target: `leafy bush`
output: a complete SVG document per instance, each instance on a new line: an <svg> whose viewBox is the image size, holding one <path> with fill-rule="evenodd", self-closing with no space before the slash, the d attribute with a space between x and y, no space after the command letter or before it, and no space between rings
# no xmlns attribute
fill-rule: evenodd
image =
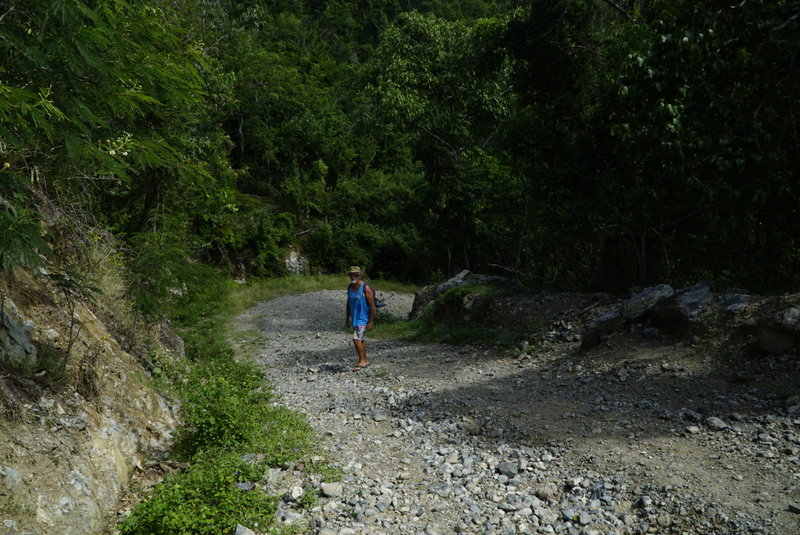
<svg viewBox="0 0 800 535"><path fill-rule="evenodd" d="M232 533L238 523L252 527L267 526L273 521L277 499L257 491L249 491L238 488L235 484L260 478L259 467L243 463L237 454L224 453L217 450L199 459L190 469L169 478L156 488L150 500L141 504L119 526L121 535L218 535L222 533Z"/></svg>
<svg viewBox="0 0 800 535"><path fill-rule="evenodd" d="M263 430L270 412L267 403L273 395L266 389L257 367L251 364L234 362L231 358L210 362L198 362L191 370L182 388L184 402L182 423L176 438L176 451L183 457L190 458L197 453L212 448L224 448L238 451L242 446L248 447Z"/></svg>

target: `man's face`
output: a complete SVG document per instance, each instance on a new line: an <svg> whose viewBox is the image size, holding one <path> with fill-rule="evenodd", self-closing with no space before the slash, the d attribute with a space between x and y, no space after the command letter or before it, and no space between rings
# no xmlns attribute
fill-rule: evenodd
<svg viewBox="0 0 800 535"><path fill-rule="evenodd" d="M350 282L356 282L360 277L360 273L353 272L349 273Z"/></svg>

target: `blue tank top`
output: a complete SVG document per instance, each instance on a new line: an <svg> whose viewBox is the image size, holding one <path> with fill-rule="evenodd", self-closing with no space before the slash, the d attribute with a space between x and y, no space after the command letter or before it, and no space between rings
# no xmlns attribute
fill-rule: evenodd
<svg viewBox="0 0 800 535"><path fill-rule="evenodd" d="M365 294L365 290L366 284L362 282L358 289L353 290L351 287L348 287L348 300L351 319L351 324L355 326L367 325L369 322L370 309Z"/></svg>

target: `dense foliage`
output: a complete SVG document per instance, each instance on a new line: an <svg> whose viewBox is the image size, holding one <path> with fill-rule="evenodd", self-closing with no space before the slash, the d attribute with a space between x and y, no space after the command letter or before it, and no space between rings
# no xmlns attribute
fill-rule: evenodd
<svg viewBox="0 0 800 535"><path fill-rule="evenodd" d="M681 284L701 278L768 291L796 289L800 281L800 185L798 177L798 54L800 4L792 1L698 2L569 0L500 1L388 0L325 0L217 2L202 0L32 0L0 3L0 265L5 273L20 264L36 264L38 252L85 233L69 231L74 222L111 230L125 241L131 261L131 297L145 313L156 315L199 275L192 263L199 260L232 273L267 276L280 273L289 246L302 250L318 271L338 271L357 263L372 273L421 283L465 268L514 275L532 286L615 289L663 281Z"/></svg>

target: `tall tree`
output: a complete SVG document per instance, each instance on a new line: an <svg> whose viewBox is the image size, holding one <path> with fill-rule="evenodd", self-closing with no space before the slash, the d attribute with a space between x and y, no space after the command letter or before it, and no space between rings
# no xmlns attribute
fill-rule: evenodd
<svg viewBox="0 0 800 535"><path fill-rule="evenodd" d="M478 236L482 233L490 198L500 191L515 196L505 172L494 172L502 164L492 154L493 144L509 114L510 83L508 65L487 55L482 39L495 35L503 23L497 19L483 21L471 28L461 22L450 22L435 16L412 12L401 15L398 23L385 31L369 67L367 91L372 100L375 119L387 133L388 142L412 147L412 158L422 163L430 188L429 208L431 215L429 232L436 228L440 238L439 246L444 254L438 261L447 272L462 267L473 267L486 262Z"/></svg>

